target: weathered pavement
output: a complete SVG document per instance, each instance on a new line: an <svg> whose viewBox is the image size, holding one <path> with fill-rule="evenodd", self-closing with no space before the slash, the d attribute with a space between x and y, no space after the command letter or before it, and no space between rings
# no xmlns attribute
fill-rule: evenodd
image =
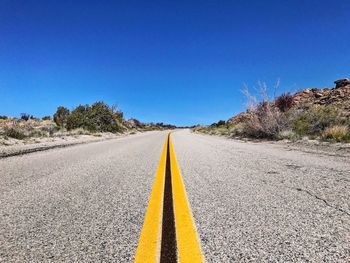
<svg viewBox="0 0 350 263"><path fill-rule="evenodd" d="M203 253L209 262L350 262L350 164L347 158L313 154L296 151L287 151L283 146L264 143L246 143L220 138L194 134L186 130L172 133L172 140L201 242ZM152 132L119 139L0 159L0 262L132 262L135 253L155 174L167 132Z"/></svg>
<svg viewBox="0 0 350 263"><path fill-rule="evenodd" d="M166 133L162 132L157 132L131 136L120 139L112 140L29 154L23 156L0 159L0 254L1 262L128 262L132 261L137 244L149 195Z"/></svg>
<svg viewBox="0 0 350 263"><path fill-rule="evenodd" d="M185 131L173 134L173 142L197 226L202 242L202 247L208 262L350 262L350 163L348 159L317 155L295 151L287 151L281 146L264 143L245 143L202 135L195 135Z"/></svg>

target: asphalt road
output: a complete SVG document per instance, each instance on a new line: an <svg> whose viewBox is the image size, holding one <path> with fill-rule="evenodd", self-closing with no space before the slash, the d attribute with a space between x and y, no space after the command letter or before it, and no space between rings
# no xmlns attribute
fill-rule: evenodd
<svg viewBox="0 0 350 263"><path fill-rule="evenodd" d="M347 158L288 150L284 146L265 143L246 143L203 135L191 134L187 129L172 133L172 140L201 242L203 254L208 262L350 262L350 162ZM136 249L156 171L167 132L151 132L113 140L33 153L25 155L0 159L0 262L132 262Z"/></svg>

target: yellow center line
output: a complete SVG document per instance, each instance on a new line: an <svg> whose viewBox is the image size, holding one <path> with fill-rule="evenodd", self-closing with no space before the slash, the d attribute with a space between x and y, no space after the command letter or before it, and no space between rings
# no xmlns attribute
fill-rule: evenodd
<svg viewBox="0 0 350 263"><path fill-rule="evenodd" d="M171 171L172 178L173 196L174 208L175 220L176 232L178 255L178 262L183 263L196 263L205 262L205 259L202 253L199 239L192 214L181 175L179 167L177 161L174 149L171 139L169 138L170 153Z"/></svg>
<svg viewBox="0 0 350 263"><path fill-rule="evenodd" d="M136 263L154 263L159 262L160 252L160 246L162 223L163 194L164 188L165 175L165 171L167 148L167 140L166 138L163 148L152 191L150 197L144 221L139 240L138 248L137 248L134 261Z"/></svg>
<svg viewBox="0 0 350 263"><path fill-rule="evenodd" d="M206 262L201 250L201 246L190 207L187 197L186 192L177 161L173 145L169 134L165 141L158 168L156 174L155 180L149 201L135 256L134 263L158 263L160 259L162 225L163 201L164 196L165 174L166 169L167 147L169 144L171 174L172 194L176 232L177 254L178 262L183 263L197 263Z"/></svg>

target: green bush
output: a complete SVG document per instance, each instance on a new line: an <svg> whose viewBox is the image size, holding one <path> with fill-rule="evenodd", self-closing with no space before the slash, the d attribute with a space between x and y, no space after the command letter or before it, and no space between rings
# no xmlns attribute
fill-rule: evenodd
<svg viewBox="0 0 350 263"><path fill-rule="evenodd" d="M10 128L5 130L4 135L8 137L17 139L22 140L26 138L26 135L21 131L17 129L13 128Z"/></svg>
<svg viewBox="0 0 350 263"><path fill-rule="evenodd" d="M114 111L114 109L111 110L113 110L113 114L115 119L121 122L123 121L124 115L122 111Z"/></svg>
<svg viewBox="0 0 350 263"><path fill-rule="evenodd" d="M244 123L239 123L234 125L233 125L229 127L229 133L230 137L234 137L241 136L244 134L244 128L245 130Z"/></svg>
<svg viewBox="0 0 350 263"><path fill-rule="evenodd" d="M88 129L89 125L90 127L89 120L89 116L90 106L88 105L79 105L73 110L67 118L66 125L67 129L70 130L81 128Z"/></svg>
<svg viewBox="0 0 350 263"><path fill-rule="evenodd" d="M216 123L213 123L209 126L212 127L218 127L226 125L226 122L224 120L220 120Z"/></svg>
<svg viewBox="0 0 350 263"><path fill-rule="evenodd" d="M88 105L80 105L74 109L71 113L67 118L66 125L67 129L70 130L74 129L81 128L85 129L91 132L117 132L121 130L121 127L113 109L103 102L96 102L90 106ZM120 117L120 114L117 116Z"/></svg>
<svg viewBox="0 0 350 263"><path fill-rule="evenodd" d="M21 113L21 119L27 121L32 117L32 116L26 113Z"/></svg>
<svg viewBox="0 0 350 263"><path fill-rule="evenodd" d="M286 139L291 141L295 141L301 138L294 131L290 130L284 130L280 132L277 137L279 140L283 140Z"/></svg>
<svg viewBox="0 0 350 263"><path fill-rule="evenodd" d="M51 120L51 116L45 116L41 118L43 119L41 120Z"/></svg>
<svg viewBox="0 0 350 263"><path fill-rule="evenodd" d="M291 113L290 121L292 129L299 135L303 136L306 135L318 135L322 133L326 128L336 125L342 125L346 121L342 118L340 109L333 106L314 105L307 109L299 110L295 112Z"/></svg>
<svg viewBox="0 0 350 263"><path fill-rule="evenodd" d="M66 124L67 122L67 119L70 113L69 109L66 108L62 106L59 106L56 111L56 112L53 116L54 122L63 129Z"/></svg>
<svg viewBox="0 0 350 263"><path fill-rule="evenodd" d="M91 106L88 116L89 114L89 119L90 127L87 128L92 131L111 132L116 132L120 130L120 128L117 121L114 117L114 115L113 111L108 105L103 102L97 102L91 105Z"/></svg>

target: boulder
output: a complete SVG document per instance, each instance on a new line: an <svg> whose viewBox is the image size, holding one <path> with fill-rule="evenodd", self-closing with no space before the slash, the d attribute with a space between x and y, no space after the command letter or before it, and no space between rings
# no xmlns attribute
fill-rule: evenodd
<svg viewBox="0 0 350 263"><path fill-rule="evenodd" d="M337 85L336 86L335 88L340 88L344 87L348 85L350 85L350 80L347 78L343 78L345 79L340 79L333 82Z"/></svg>

